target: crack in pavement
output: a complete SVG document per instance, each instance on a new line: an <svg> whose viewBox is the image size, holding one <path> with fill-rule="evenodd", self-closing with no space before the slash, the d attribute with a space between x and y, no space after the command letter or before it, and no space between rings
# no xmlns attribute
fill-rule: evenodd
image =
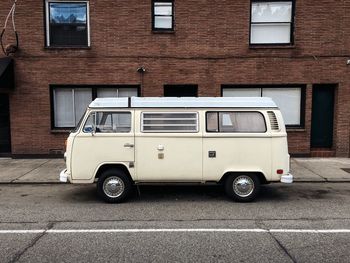
<svg viewBox="0 0 350 263"><path fill-rule="evenodd" d="M275 242L281 251L294 263L296 263L297 262L293 256L289 253L287 249L274 235L271 231L267 231L267 232L270 236ZM261 221L260 220L256 220L256 224L258 228L264 229L268 229L266 225Z"/></svg>
<svg viewBox="0 0 350 263"><path fill-rule="evenodd" d="M43 232L39 234L35 237L32 240L22 251L16 253L13 258L9 261L9 263L13 263L19 261L22 256L31 248L35 246L38 241L45 235L46 235L47 231L48 230L52 229L55 224L56 223L50 222L47 226L44 232Z"/></svg>
<svg viewBox="0 0 350 263"><path fill-rule="evenodd" d="M322 176L309 168L304 165L302 165L298 160L297 162L294 158L294 162L296 163L307 170L316 175L320 177L325 181L323 182L329 182L328 179Z"/></svg>
<svg viewBox="0 0 350 263"><path fill-rule="evenodd" d="M32 172L36 170L49 162L51 161L49 160L48 160L44 162L43 163L27 172L22 175L21 175L18 177L10 181L10 183L15 183L15 181Z"/></svg>

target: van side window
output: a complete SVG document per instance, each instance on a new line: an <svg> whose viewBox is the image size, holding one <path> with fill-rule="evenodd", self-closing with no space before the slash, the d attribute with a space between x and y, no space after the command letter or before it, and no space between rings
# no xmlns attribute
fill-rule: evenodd
<svg viewBox="0 0 350 263"><path fill-rule="evenodd" d="M95 112L90 115L85 124L83 131L86 132L92 132L93 130L97 133L126 133L131 131L131 112Z"/></svg>
<svg viewBox="0 0 350 263"><path fill-rule="evenodd" d="M257 112L207 112L206 116L207 124L207 132L220 132L243 133L266 133L266 126L264 117L261 113Z"/></svg>
<svg viewBox="0 0 350 263"><path fill-rule="evenodd" d="M164 113L154 112L142 112L142 127L141 131L144 132L198 132L198 113L194 112L168 112Z"/></svg>

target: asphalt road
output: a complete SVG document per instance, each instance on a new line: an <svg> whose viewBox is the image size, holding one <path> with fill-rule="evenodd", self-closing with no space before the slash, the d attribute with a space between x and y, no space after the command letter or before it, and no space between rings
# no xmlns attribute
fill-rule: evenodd
<svg viewBox="0 0 350 263"><path fill-rule="evenodd" d="M299 183L290 185L274 184L264 187L261 197L255 202L246 204L232 202L226 198L219 186L146 186L140 187L141 197L136 194L125 204L105 204L97 198L94 185L81 186L65 185L0 185L0 262L191 262L350 262L350 183Z"/></svg>

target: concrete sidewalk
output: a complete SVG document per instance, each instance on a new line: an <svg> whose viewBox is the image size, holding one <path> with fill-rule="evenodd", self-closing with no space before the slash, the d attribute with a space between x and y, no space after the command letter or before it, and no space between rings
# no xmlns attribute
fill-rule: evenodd
<svg viewBox="0 0 350 263"><path fill-rule="evenodd" d="M59 172L65 168L65 165L63 159L18 159L0 158L0 184L3 183L9 184L10 183L59 183ZM350 173L350 158L293 158L291 161L291 172L294 176L294 182L350 182L350 174L342 169L348 169Z"/></svg>

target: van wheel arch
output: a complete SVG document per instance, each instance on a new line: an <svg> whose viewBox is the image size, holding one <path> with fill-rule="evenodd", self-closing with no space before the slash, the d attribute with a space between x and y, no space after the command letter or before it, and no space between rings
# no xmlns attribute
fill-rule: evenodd
<svg viewBox="0 0 350 263"><path fill-rule="evenodd" d="M254 174L258 177L260 184L267 184L269 183L266 179L265 175L261 172L248 172L242 171L240 172L226 172L221 178L219 182L221 184L225 184L226 180L229 176L235 175L248 174Z"/></svg>
<svg viewBox="0 0 350 263"><path fill-rule="evenodd" d="M116 169L120 170L126 174L129 179L131 183L134 183L134 180L132 178L128 169L125 165L121 164L102 164L98 169L95 175L95 180L99 178L105 171L112 169Z"/></svg>

